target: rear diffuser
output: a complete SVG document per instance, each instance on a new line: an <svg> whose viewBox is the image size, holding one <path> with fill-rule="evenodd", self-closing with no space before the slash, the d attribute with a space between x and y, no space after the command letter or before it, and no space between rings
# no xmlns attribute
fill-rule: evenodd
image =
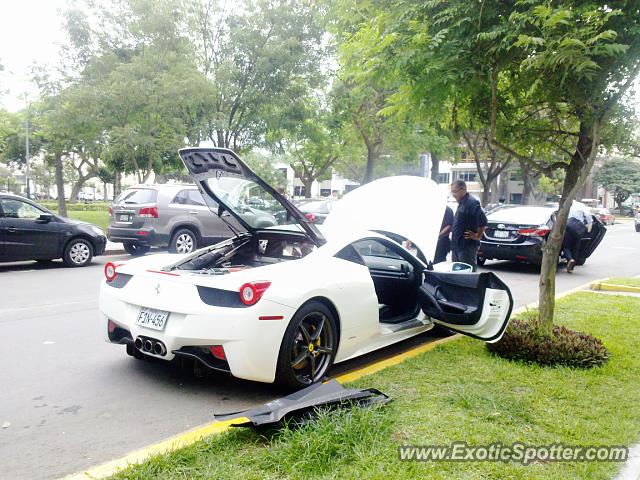
<svg viewBox="0 0 640 480"><path fill-rule="evenodd" d="M222 416L216 416L216 420L223 421L245 417L250 421L240 424L236 424L232 426L270 426L275 427L283 425L283 421L291 420L305 422L314 416L316 409L333 409L346 406L350 407L355 405L362 407L378 404L383 405L391 400L388 396L376 389L369 389L361 390L344 388L337 380L331 380L326 383L320 383L312 385L287 396L274 400L255 408Z"/></svg>

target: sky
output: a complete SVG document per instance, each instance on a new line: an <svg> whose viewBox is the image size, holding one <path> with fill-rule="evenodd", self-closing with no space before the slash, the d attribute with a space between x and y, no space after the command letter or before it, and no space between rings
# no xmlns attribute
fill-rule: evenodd
<svg viewBox="0 0 640 480"><path fill-rule="evenodd" d="M35 89L29 82L30 67L33 63L55 65L58 59L58 46L64 38L61 26L62 22L59 12L66 6L66 0L0 0L0 64L4 66L4 70L0 72L0 106L12 111L16 111L24 107L25 103L24 96L25 92L35 99Z"/></svg>

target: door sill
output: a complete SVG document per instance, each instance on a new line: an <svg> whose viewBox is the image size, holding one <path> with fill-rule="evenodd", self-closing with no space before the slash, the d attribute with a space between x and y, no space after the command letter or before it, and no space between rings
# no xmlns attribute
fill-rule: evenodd
<svg viewBox="0 0 640 480"><path fill-rule="evenodd" d="M397 333L401 331L424 327L426 324L424 321L414 317L408 320L406 320L400 323L390 323L380 322L380 333L383 335L387 335Z"/></svg>

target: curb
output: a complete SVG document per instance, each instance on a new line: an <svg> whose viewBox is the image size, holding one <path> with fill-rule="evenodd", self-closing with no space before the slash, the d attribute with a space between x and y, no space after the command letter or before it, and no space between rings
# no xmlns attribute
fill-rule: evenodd
<svg viewBox="0 0 640 480"><path fill-rule="evenodd" d="M636 293L640 293L640 287L638 287L623 285L610 284L602 282L595 282L590 284L590 288L593 290L608 291L621 292Z"/></svg>
<svg viewBox="0 0 640 480"><path fill-rule="evenodd" d="M170 452L179 448L191 445L205 437L222 433L229 430L236 423L243 423L248 421L245 417L221 422L216 421L205 424L162 441L132 452L120 458L109 461L81 472L62 477L61 480L94 480L106 478L115 474L119 471L133 465L141 463L156 455ZM403 362L435 348L442 344L461 339L463 335L457 334L452 336L436 340L427 344L420 345L393 357L382 360L345 374L339 376L335 378L338 382L343 383L351 382ZM556 300L577 292L587 289L592 283L588 283L554 296ZM519 314L537 306L539 303L535 302L513 310L511 316ZM601 282L606 279L597 281Z"/></svg>

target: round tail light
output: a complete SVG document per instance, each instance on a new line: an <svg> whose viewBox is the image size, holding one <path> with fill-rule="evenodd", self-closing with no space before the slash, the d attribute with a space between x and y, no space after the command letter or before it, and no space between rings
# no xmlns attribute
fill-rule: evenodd
<svg viewBox="0 0 640 480"><path fill-rule="evenodd" d="M259 301L263 294L267 289L270 286L271 282L267 281L257 281L253 282L249 282L244 284L240 287L240 299L244 304L249 306L253 305Z"/></svg>
<svg viewBox="0 0 640 480"><path fill-rule="evenodd" d="M107 281L111 282L112 281L116 278L117 274L116 270L116 266L113 262L109 262L105 265L104 270L104 274L107 280Z"/></svg>

